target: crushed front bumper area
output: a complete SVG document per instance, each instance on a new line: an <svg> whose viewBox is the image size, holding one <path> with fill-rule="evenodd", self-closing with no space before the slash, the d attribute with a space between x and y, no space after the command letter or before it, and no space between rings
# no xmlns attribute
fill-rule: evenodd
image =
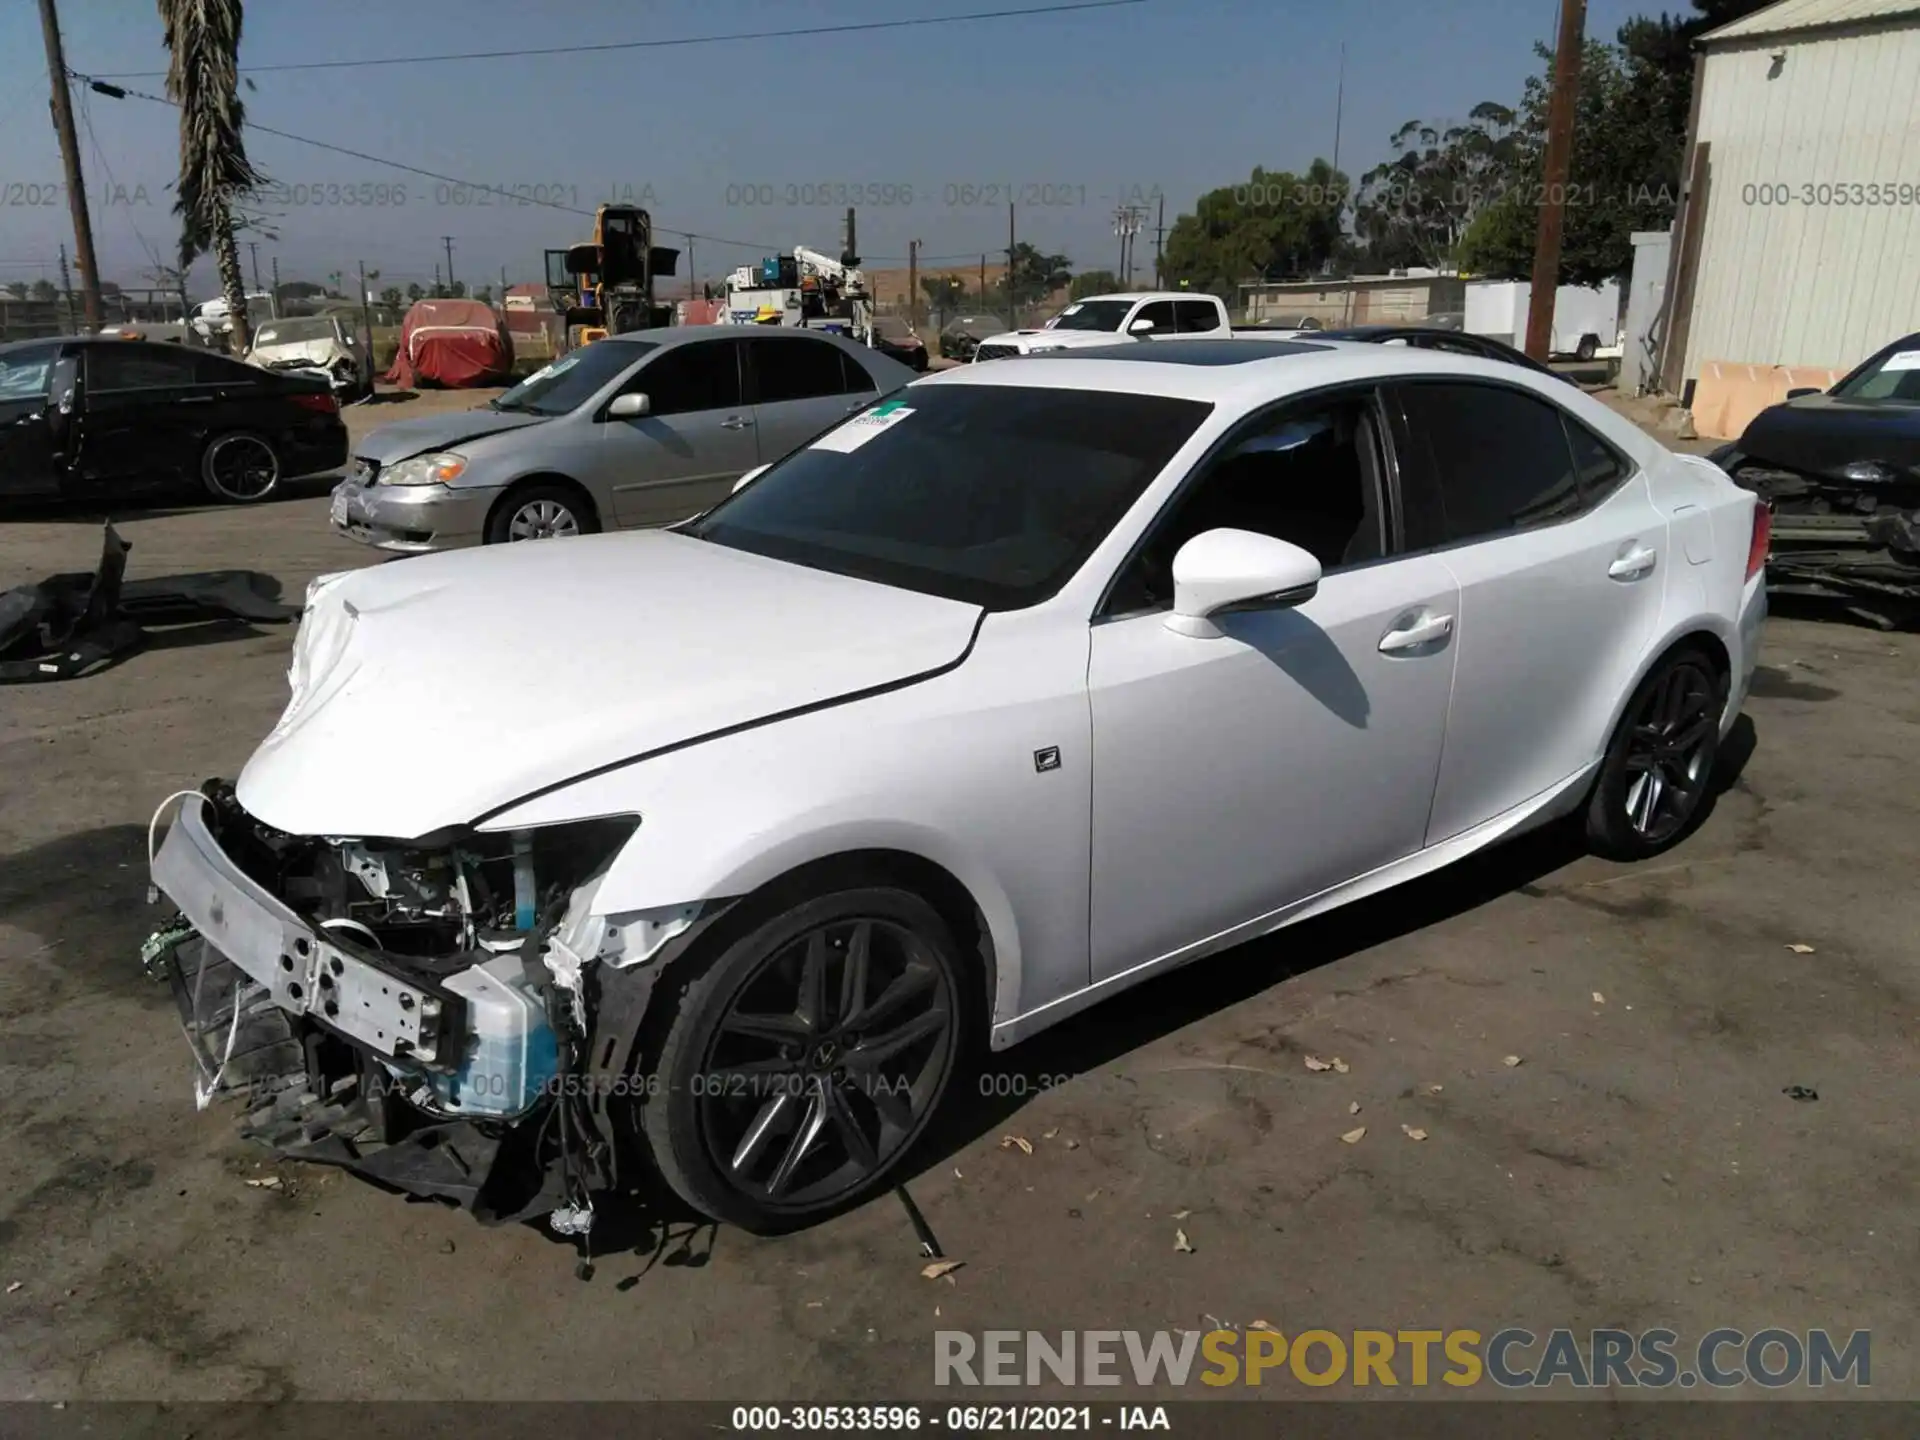
<svg viewBox="0 0 1920 1440"><path fill-rule="evenodd" d="M228 848L254 825L226 788L213 783L187 796L152 862L153 895L166 894L179 911L142 949L144 967L173 989L194 1060L196 1097L203 1108L217 1096L243 1102L242 1134L288 1158L341 1166L389 1189L455 1203L486 1223L572 1216L584 1235L592 1193L631 1187L647 1167L614 1139L637 1133L616 1109L631 1089L621 1083L659 965L582 968L575 992L548 992L559 1055L493 1113L475 1113L488 1097L470 1086L477 1058L489 1052L482 1012L502 987L471 984L479 971L544 950L554 934L544 927L503 942L511 954L423 957L388 953L355 921L311 920L268 887L259 858Z"/></svg>

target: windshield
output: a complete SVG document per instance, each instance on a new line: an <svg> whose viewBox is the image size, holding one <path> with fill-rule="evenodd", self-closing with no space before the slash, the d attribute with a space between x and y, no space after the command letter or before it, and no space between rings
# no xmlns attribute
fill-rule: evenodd
<svg viewBox="0 0 1920 1440"><path fill-rule="evenodd" d="M552 416L567 413L579 407L614 379L627 371L658 345L653 341L603 340L588 345L557 360L526 378L490 403L492 409Z"/></svg>
<svg viewBox="0 0 1920 1440"><path fill-rule="evenodd" d="M254 348L336 339L335 322L329 319L317 318L298 318L273 322L255 331Z"/></svg>
<svg viewBox="0 0 1920 1440"><path fill-rule="evenodd" d="M1831 393L1836 397L1857 400L1877 400L1909 404L1920 404L1920 347L1908 348L1904 345L1869 362L1835 386Z"/></svg>
<svg viewBox="0 0 1920 1440"><path fill-rule="evenodd" d="M1154 396L994 385L912 386L830 430L687 527L686 532L719 544L837 573L1001 610L1036 605L1061 587L1212 410L1206 403Z"/></svg>
<svg viewBox="0 0 1920 1440"><path fill-rule="evenodd" d="M43 398L48 390L49 374L59 347L49 346L29 347L7 353L0 353L0 401Z"/></svg>
<svg viewBox="0 0 1920 1440"><path fill-rule="evenodd" d="M1135 303L1128 300L1100 300L1071 304L1055 318L1047 328L1068 330L1118 332L1124 318Z"/></svg>

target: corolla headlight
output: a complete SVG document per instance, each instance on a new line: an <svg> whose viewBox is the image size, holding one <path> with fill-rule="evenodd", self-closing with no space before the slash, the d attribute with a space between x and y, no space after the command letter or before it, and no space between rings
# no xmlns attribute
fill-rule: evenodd
<svg viewBox="0 0 1920 1440"><path fill-rule="evenodd" d="M381 484L403 486L445 484L459 477L469 467L466 457L451 453L429 453L403 461L382 472L379 478Z"/></svg>

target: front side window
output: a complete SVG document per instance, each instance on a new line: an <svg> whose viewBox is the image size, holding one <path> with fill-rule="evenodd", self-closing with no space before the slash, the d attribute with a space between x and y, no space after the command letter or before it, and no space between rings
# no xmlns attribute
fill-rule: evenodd
<svg viewBox="0 0 1920 1440"><path fill-rule="evenodd" d="M47 395L52 367L58 352L58 345L51 344L39 346L25 346L0 353L0 401L19 401L43 399Z"/></svg>
<svg viewBox="0 0 1920 1440"><path fill-rule="evenodd" d="M1168 507L1119 578L1104 610L1111 615L1165 608L1173 603L1173 558L1188 541L1211 529L1243 529L1287 541L1313 553L1327 573L1380 558L1385 552L1381 480L1382 452L1372 392L1364 391L1290 405L1255 420L1233 436Z"/></svg>
<svg viewBox="0 0 1920 1440"><path fill-rule="evenodd" d="M684 531L708 541L812 567L1004 611L1046 600L1066 582L1211 412L1207 403L1161 397L1008 386L957 385L912 387L852 418L781 461Z"/></svg>
<svg viewBox="0 0 1920 1440"><path fill-rule="evenodd" d="M1176 333L1176 326L1174 306L1172 301L1162 301L1145 305L1129 325L1129 329L1143 322L1149 322L1152 327L1151 333L1162 335Z"/></svg>
<svg viewBox="0 0 1920 1440"><path fill-rule="evenodd" d="M742 404L739 342L704 339L668 348L635 375L627 389L648 396L650 414L658 416L693 413L737 407Z"/></svg>
<svg viewBox="0 0 1920 1440"><path fill-rule="evenodd" d="M621 340L603 340L573 351L531 375L489 403L496 410L554 416L569 413L586 402L657 347L654 342Z"/></svg>
<svg viewBox="0 0 1920 1440"><path fill-rule="evenodd" d="M1412 449L1432 480L1430 503L1408 504L1406 546L1415 550L1469 541L1560 520L1579 512L1584 504L1561 411L1546 401L1513 389L1484 383L1408 383L1401 392Z"/></svg>

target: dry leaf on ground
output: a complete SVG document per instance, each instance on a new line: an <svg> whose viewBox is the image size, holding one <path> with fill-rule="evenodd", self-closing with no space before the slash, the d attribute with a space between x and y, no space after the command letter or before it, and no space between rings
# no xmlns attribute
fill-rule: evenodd
<svg viewBox="0 0 1920 1440"><path fill-rule="evenodd" d="M1815 947L1802 943L1791 943L1786 947L1790 952L1803 955L1815 953Z"/></svg>
<svg viewBox="0 0 1920 1440"><path fill-rule="evenodd" d="M1424 1141L1427 1137L1427 1133L1424 1129L1405 1124L1400 1127L1409 1139L1416 1141Z"/></svg>
<svg viewBox="0 0 1920 1440"><path fill-rule="evenodd" d="M1184 1230L1177 1228L1173 1247L1176 1252L1193 1253L1193 1249Z"/></svg>
<svg viewBox="0 0 1920 1440"><path fill-rule="evenodd" d="M1303 1058L1305 1066L1309 1071L1318 1072L1323 1072L1333 1068L1329 1063L1312 1055L1308 1055Z"/></svg>
<svg viewBox="0 0 1920 1440"><path fill-rule="evenodd" d="M934 1279L944 1278L963 1266L964 1262L955 1260L938 1260L925 1265L920 1272L923 1278Z"/></svg>
<svg viewBox="0 0 1920 1440"><path fill-rule="evenodd" d="M1025 1154L1032 1155L1034 1150L1031 1142L1023 1137L1012 1135L1005 1135L1000 1142L1000 1148L1007 1149L1017 1148Z"/></svg>
<svg viewBox="0 0 1920 1440"><path fill-rule="evenodd" d="M1342 1142L1350 1145L1358 1143L1367 1133L1367 1127L1361 1126L1343 1134L1340 1138Z"/></svg>
<svg viewBox="0 0 1920 1440"><path fill-rule="evenodd" d="M1516 1054L1512 1054L1504 1057L1503 1064L1508 1068L1513 1068L1519 1066L1522 1062L1522 1058Z"/></svg>

